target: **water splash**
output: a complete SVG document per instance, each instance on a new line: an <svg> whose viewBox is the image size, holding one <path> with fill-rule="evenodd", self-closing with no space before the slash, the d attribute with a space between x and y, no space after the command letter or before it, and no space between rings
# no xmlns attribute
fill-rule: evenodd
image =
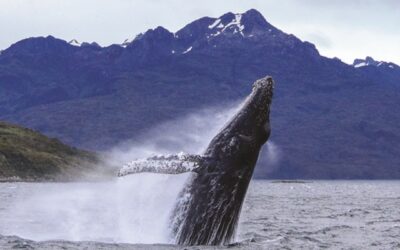
<svg viewBox="0 0 400 250"><path fill-rule="evenodd" d="M17 196L8 210L1 213L0 220L0 234L11 235L17 235L28 239L39 240L60 239L77 241L88 240L108 242L147 243L169 243L168 223L171 211L189 174L173 175L144 174L132 175L106 182L80 183L43 183L22 185ZM35 185L34 189L24 189L29 186Z"/></svg>
<svg viewBox="0 0 400 250"><path fill-rule="evenodd" d="M178 198L191 173L176 175L170 175L142 173L112 179L108 181L87 183L42 183L21 185L8 209L0 213L0 234L13 235L35 240L43 240L58 239L78 241L87 240L109 242L144 243L172 243L169 227L171 215L176 203L183 200ZM165 154L183 152L198 154L202 152L212 138L235 111L240 107L236 104L215 108L205 109L178 120L168 122L151 129L134 141L127 142L114 149L106 155L112 165L120 165L138 158L143 158L158 154ZM30 189L30 185L34 185L38 188Z"/></svg>

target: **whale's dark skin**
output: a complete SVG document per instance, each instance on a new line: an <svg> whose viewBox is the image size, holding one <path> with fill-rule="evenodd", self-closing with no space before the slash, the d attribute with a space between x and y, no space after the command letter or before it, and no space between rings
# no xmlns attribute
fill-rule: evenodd
<svg viewBox="0 0 400 250"><path fill-rule="evenodd" d="M134 161L124 166L117 175L122 176L129 174L146 172L176 174L193 171L192 177L184 189L173 213L171 224L172 232L177 244L186 245L218 245L230 243L233 238L246 192L261 148L268 139L270 134L269 114L273 91L273 81L271 77L266 77L256 81L253 85L253 90L243 106L233 118L212 140L203 155L181 155L155 156L142 160Z"/></svg>
<svg viewBox="0 0 400 250"><path fill-rule="evenodd" d="M173 231L177 244L186 245L216 245L227 244L232 241L238 221L241 209L250 180L262 146L268 140L270 133L269 113L273 92L273 81L271 77L266 77L255 81L252 92L241 109L225 127L222 131L213 138L199 162L199 166L195 170L191 180L184 191L189 197L185 201L178 203L175 213L173 223Z"/></svg>

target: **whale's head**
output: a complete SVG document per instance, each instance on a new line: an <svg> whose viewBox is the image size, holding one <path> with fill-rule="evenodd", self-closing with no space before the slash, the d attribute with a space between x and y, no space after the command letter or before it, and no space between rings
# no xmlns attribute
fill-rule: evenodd
<svg viewBox="0 0 400 250"><path fill-rule="evenodd" d="M252 92L239 112L238 116L242 117L236 123L237 133L247 134L255 140L262 146L268 139L270 134L270 124L269 119L270 109L273 93L274 83L271 77L267 76L254 82ZM240 120L245 121L241 126L240 124Z"/></svg>
<svg viewBox="0 0 400 250"><path fill-rule="evenodd" d="M257 160L259 151L264 143L268 140L270 133L270 128L269 115L273 92L274 83L271 77L268 76L256 81L253 85L252 91L242 106L227 125L222 130L219 134L214 137L206 151L205 154L216 158L228 157L236 161L242 158L251 159L255 162Z"/></svg>

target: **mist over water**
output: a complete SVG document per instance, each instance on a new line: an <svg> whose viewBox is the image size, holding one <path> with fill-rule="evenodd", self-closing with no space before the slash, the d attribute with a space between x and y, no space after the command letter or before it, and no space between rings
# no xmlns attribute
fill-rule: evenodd
<svg viewBox="0 0 400 250"><path fill-rule="evenodd" d="M273 141L269 140L263 147L259 156L258 162L260 163L258 167L263 167L262 172L265 173L271 173L279 168L279 162L283 153L282 151L277 144ZM273 127L272 130L273 132Z"/></svg>
<svg viewBox="0 0 400 250"><path fill-rule="evenodd" d="M137 137L137 139L125 142L111 150L107 154L107 158L111 164L122 165L135 159L144 158L159 154L175 154L181 152L192 154L201 154L206 148L211 140L230 120L234 115L242 106L245 101L227 104L222 106L207 108L198 111L197 113L191 114L179 119L163 123L155 127L150 129L145 133ZM266 162L272 166L277 164L281 156L281 152L277 144L269 140L264 146L263 151L266 155Z"/></svg>
<svg viewBox="0 0 400 250"><path fill-rule="evenodd" d="M179 119L174 120L163 123L150 129L145 133L139 136L134 140L125 142L110 151L107 158L113 163L117 162L123 164L136 158L144 158L158 154L175 154L181 152L193 154L200 154L207 146L210 141L238 110L243 105L239 102L217 107L207 108L200 110L196 113L188 115Z"/></svg>
<svg viewBox="0 0 400 250"><path fill-rule="evenodd" d="M35 240L45 240L58 239L78 241L86 240L108 242L141 243L172 243L169 227L171 213L186 182L190 179L191 173L176 175L143 173L116 178L101 182L69 183L50 183L22 184L15 186L18 190L13 197L9 197L8 205L0 212L0 234L7 235L14 235ZM144 158L157 154L175 154L181 152L196 154L202 153L210 141L242 105L236 103L219 107L205 109L177 120L167 122L154 127L133 141L126 142L107 153L107 158L110 163L118 166L139 158ZM271 143L266 148L271 162L276 161L279 153L276 146Z"/></svg>

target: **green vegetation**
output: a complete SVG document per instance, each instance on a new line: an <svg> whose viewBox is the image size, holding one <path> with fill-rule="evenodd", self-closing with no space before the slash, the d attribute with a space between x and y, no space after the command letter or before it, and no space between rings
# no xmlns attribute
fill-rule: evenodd
<svg viewBox="0 0 400 250"><path fill-rule="evenodd" d="M95 167L99 160L98 156L94 153L80 150L66 145L56 139L49 138L33 130L2 122L0 122L0 181L68 181L78 179L88 175Z"/></svg>

